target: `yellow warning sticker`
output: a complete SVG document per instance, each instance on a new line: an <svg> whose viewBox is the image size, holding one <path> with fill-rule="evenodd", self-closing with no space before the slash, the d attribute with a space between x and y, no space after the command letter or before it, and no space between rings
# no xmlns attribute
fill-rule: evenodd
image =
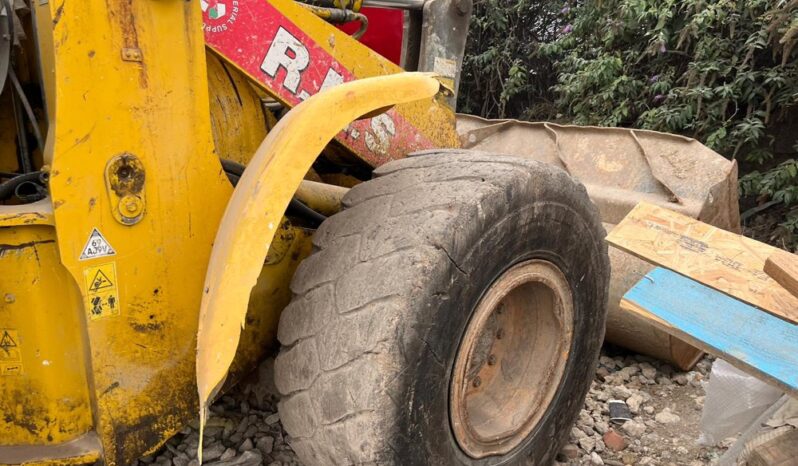
<svg viewBox="0 0 798 466"><path fill-rule="evenodd" d="M9 376L22 374L22 363L20 341L18 331L14 329L0 329L0 376Z"/></svg>
<svg viewBox="0 0 798 466"><path fill-rule="evenodd" d="M95 320L119 314L120 305L118 292L118 288L115 264L114 262L104 264L84 269L84 274L86 286L86 305L89 312L89 316L91 320Z"/></svg>

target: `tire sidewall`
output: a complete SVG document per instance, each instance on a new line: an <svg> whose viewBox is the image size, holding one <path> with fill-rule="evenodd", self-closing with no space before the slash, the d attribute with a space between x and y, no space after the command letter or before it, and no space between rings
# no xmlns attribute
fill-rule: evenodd
<svg viewBox="0 0 798 466"><path fill-rule="evenodd" d="M422 351L407 399L411 408L400 414L400 432L410 433L402 438L408 453L407 464L457 464L478 466L520 464L550 464L566 437L580 410L591 380L603 336L606 314L607 267L606 254L595 227L585 215L562 201L548 201L542 199L530 204L505 206L506 215L482 231L472 231L473 245L458 267L467 272L467 277L452 265L450 277L442 277L448 284L449 299L438 303L439 323L429 331L423 340L430 346L429 351ZM450 425L449 397L454 361L467 325L481 298L499 276L514 265L530 259L541 259L553 263L563 272L571 288L574 307L573 338L563 377L548 409L533 432L522 444L506 455L475 460L464 454L457 443ZM447 285L447 283L430 283L433 288Z"/></svg>

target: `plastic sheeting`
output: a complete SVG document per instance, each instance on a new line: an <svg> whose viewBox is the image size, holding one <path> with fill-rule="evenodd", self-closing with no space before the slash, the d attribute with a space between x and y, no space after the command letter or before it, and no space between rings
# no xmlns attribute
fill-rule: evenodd
<svg viewBox="0 0 798 466"><path fill-rule="evenodd" d="M736 368L723 360L718 359L714 362L709 382L706 389L706 396L701 421L701 436L698 442L707 445L715 445L730 437L734 437L749 427L783 395L782 391Z"/></svg>

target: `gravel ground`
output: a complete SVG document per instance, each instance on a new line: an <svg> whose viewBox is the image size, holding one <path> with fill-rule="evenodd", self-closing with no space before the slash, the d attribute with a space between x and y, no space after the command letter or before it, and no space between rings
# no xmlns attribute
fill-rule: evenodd
<svg viewBox="0 0 798 466"><path fill-rule="evenodd" d="M724 449L701 447L696 443L704 397L703 383L707 379L712 361L705 357L692 372L680 372L659 361L609 348L603 351L597 373L579 420L572 429L570 443L559 455L560 465L681 465L696 466L709 464L723 453ZM300 464L287 442L276 409L277 396L273 381L273 359L265 360L256 372L212 406L205 439L204 464L216 466L288 466ZM193 423L172 439L157 453L139 461L140 465L148 464L184 466L197 465L196 452L198 441L197 424ZM632 420L619 425L609 421L608 400L624 400L631 410Z"/></svg>
<svg viewBox="0 0 798 466"><path fill-rule="evenodd" d="M277 392L273 382L273 359L266 359L257 370L214 404L206 427L203 454L203 464L210 466L254 466L258 465L279 466L301 465L286 441L287 434L283 431L277 411ZM197 466L198 425L196 421L173 438L157 453L139 461L139 465L184 466Z"/></svg>
<svg viewBox="0 0 798 466"><path fill-rule="evenodd" d="M703 447L697 444L701 414L705 397L704 388L713 362L708 356L699 362L692 372L680 372L669 365L647 357L605 349L600 359L598 370L582 412L571 433L570 443L563 451L558 459L569 465L602 464L617 466L628 465L682 465L697 466L710 464L722 455L725 447ZM631 410L632 420L621 423L609 422L608 400L624 400ZM729 446L734 439L729 439L724 445Z"/></svg>

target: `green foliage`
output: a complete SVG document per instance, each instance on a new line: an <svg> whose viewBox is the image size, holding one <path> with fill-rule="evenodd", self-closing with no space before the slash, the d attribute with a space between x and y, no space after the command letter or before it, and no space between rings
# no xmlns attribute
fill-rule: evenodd
<svg viewBox="0 0 798 466"><path fill-rule="evenodd" d="M760 199L770 199L772 203L782 204L785 208L784 218L781 222L781 227L790 234L793 240L789 246L794 250L798 245L794 243L798 237L798 160L790 159L764 172L755 170L740 178L740 195L756 197ZM798 153L798 143L795 148Z"/></svg>
<svg viewBox="0 0 798 466"><path fill-rule="evenodd" d="M472 22L480 43L468 45L470 56L465 62L464 75L473 81L463 86L469 93L479 84L484 92L465 99L466 110L489 116L507 116L534 119L555 119L585 125L636 127L692 136L726 157L739 159L744 167L760 168L741 179L741 193L798 207L798 180L795 160L777 164L789 154L775 154L775 147L798 145L798 134L790 134L782 129L789 118L798 118L798 0L567 0L566 4L521 3L532 10L498 11L502 3L496 0L478 0L477 18ZM544 34L523 45L517 23L529 23L538 10L545 11L550 25ZM540 63L544 73L532 73ZM550 95L539 89L547 85Z"/></svg>
<svg viewBox="0 0 798 466"><path fill-rule="evenodd" d="M767 196L773 200L784 204L788 206L798 202L798 161L791 159L764 173L757 171L753 171L741 179L740 186L742 195L755 196Z"/></svg>
<svg viewBox="0 0 798 466"><path fill-rule="evenodd" d="M460 88L458 107L462 112L498 118L552 117L554 110L550 88L556 80L552 61L538 53L539 44L554 41L566 18L560 12L562 5L549 1L527 0L475 0Z"/></svg>
<svg viewBox="0 0 798 466"><path fill-rule="evenodd" d="M557 62L558 82L554 87L562 116L579 124L637 127L687 135L700 139L713 149L730 157L743 156L745 160L760 163L771 159L773 138L767 129L774 123L785 118L789 109L798 103L798 69L794 45L798 39L798 1L776 0L685 0L615 0L588 2L572 10L573 32L541 47L542 54Z"/></svg>

